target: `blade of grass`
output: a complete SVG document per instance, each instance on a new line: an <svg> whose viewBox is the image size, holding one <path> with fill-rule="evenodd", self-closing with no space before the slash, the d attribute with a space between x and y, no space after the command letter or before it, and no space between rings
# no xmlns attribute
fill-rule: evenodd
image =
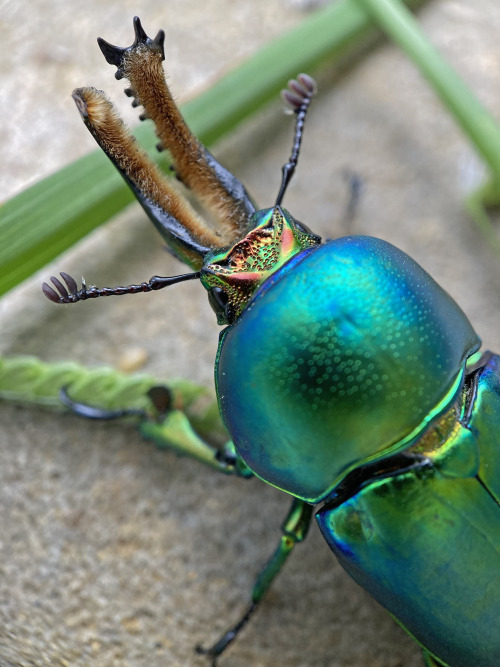
<svg viewBox="0 0 500 667"><path fill-rule="evenodd" d="M466 202L467 209L478 225L490 245L500 254L500 242L493 229L486 211L486 206L498 206L500 202L500 126L490 113L485 109L457 73L442 57L426 38L415 19L399 0L357 0L359 6L365 9L384 32L407 53L433 88L448 110L454 117L490 170L490 180L469 197Z"/></svg>
<svg viewBox="0 0 500 667"><path fill-rule="evenodd" d="M97 226L108 220L132 201L132 195L101 151L95 151L27 189L3 205L0 211L0 294L4 293L69 247ZM359 52L360 47L374 37L375 31L365 10L353 0L343 0L314 13L296 28L268 45L235 70L224 77L210 89L185 105L183 111L190 126L205 144L210 145L278 94L286 81L302 70L310 70L327 61L333 64ZM162 161L154 149L157 140L150 128L142 127L135 134L155 160ZM423 0L405 0L410 7L420 6Z"/></svg>

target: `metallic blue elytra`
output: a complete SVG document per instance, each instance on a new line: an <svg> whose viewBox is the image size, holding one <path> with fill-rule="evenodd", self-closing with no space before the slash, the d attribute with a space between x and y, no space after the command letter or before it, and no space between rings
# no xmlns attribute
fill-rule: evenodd
<svg viewBox="0 0 500 667"><path fill-rule="evenodd" d="M460 384L465 361L481 344L464 313L443 289L410 257L385 241L371 237L351 236L328 242L297 254L258 289L239 319L222 334L216 367L216 380L221 412L238 452L254 473L269 483L310 503L326 498L350 471L371 461L391 455L407 446L409 439L440 411Z"/></svg>
<svg viewBox="0 0 500 667"><path fill-rule="evenodd" d="M316 517L324 537L346 571L391 613L405 629L431 653L452 667L497 667L500 663L500 567L500 467L498 455L498 435L500 408L500 357L493 356L478 375L472 415L466 426L457 421L452 413L438 423L440 437L426 465L416 470L406 470L372 482L341 504L320 510Z"/></svg>

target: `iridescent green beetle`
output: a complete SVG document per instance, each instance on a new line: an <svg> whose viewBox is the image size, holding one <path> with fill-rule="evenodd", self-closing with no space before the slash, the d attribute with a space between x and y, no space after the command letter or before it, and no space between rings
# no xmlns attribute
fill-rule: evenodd
<svg viewBox="0 0 500 667"><path fill-rule="evenodd" d="M178 178L196 193L221 223L217 230L201 221L138 149L104 94L88 87L73 94L86 126L119 170L174 253L197 272L172 278L153 277L149 282L122 288L78 288L71 276L61 274L68 288L52 277L54 288L44 285L44 294L57 303L157 289L176 282L199 278L207 291L219 323L227 325L220 338L215 370L220 411L233 441L220 452L203 443L200 459L244 477L255 475L294 497L278 549L258 577L246 615L210 649L198 649L215 661L246 623L296 543L304 539L313 510L324 537L348 573L378 600L422 647L427 665L499 667L500 659L500 469L496 433L500 427L500 381L499 356L477 352L481 343L461 309L411 257L375 237L351 236L324 243L280 206L296 164L305 114L314 92L314 82L302 74L284 95L298 117L293 155L283 170L283 184L274 207L257 212L241 183L223 168L190 133L174 103L162 74L164 32L150 40L136 17L134 45L124 49L98 41L107 60L118 67L117 78L128 77L131 87L126 91L155 123L163 147L170 149ZM143 418L141 432L162 442L161 422ZM115 415L76 404L66 397L68 404L81 415L107 417Z"/></svg>

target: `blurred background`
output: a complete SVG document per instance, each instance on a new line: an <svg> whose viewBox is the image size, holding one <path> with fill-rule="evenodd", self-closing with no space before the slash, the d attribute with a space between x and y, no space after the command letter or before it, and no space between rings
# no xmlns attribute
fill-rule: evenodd
<svg viewBox="0 0 500 667"><path fill-rule="evenodd" d="M256 480L249 482L220 477L195 463L144 444L131 425L102 425L25 408L2 405L0 441L0 666L82 665L205 665L206 661L193 653L194 644L210 644L242 614L256 573L277 545L288 498ZM415 68L396 47L383 42L341 75L326 70L319 75L320 93L310 111L299 167L284 203L294 216L327 238L353 232L383 237L412 255L461 304L488 348L500 351L500 263L464 212L463 199L485 176L481 162ZM145 4L123 0L8 2L0 2L2 93L0 132L3 155L0 198L5 199L95 147L71 100L72 88L90 84L107 91L131 125L137 116L95 43L98 35L121 47L133 41L132 16L139 15L149 36L165 28L166 69L177 100L184 101L282 32L300 23L319 4L297 0L149 0ZM91 365L118 365L138 348L144 356L143 371L165 378L182 376L210 386L219 329L201 286L190 282L156 294L83 303L76 307L58 308L41 297L40 282L61 269L101 286L139 282L153 276L181 273L181 265L165 253L161 241L136 204L0 301L1 354L34 354L48 361L70 359ZM221 661L221 667L288 665L343 667L416 667L421 664L419 650L384 612L343 573L313 525L309 539L298 548L252 622ZM493 114L500 119L500 8L495 0L430 0L417 15L426 33ZM281 166L289 156L293 124L277 100L212 150L243 182L261 207L272 205L279 187ZM342 221L349 194L345 172L361 178L362 191L355 221L347 228Z"/></svg>

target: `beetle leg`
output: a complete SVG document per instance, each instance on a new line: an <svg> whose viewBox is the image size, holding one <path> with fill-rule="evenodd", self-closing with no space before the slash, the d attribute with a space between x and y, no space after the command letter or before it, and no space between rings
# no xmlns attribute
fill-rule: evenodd
<svg viewBox="0 0 500 667"><path fill-rule="evenodd" d="M59 401L75 414L87 419L108 421L126 417L138 417L138 430L144 438L152 440L159 449L171 449L181 456L187 456L225 474L233 474L247 479L254 475L235 452L231 442L221 448L213 447L196 432L186 412L176 405L176 400L172 391L163 385L152 386L147 393L154 410L139 408L110 409L98 407L85 402L74 400L67 391L72 385L67 385L59 391Z"/></svg>
<svg viewBox="0 0 500 667"><path fill-rule="evenodd" d="M426 650L423 650L423 655L424 663L425 667L447 667L446 663L440 661L434 657L429 654Z"/></svg>
<svg viewBox="0 0 500 667"><path fill-rule="evenodd" d="M160 421L148 419L142 420L139 424L139 432L147 439L151 439L159 449L169 449L174 451L179 455L188 457L226 474L237 474L234 465L219 456L219 450L208 443L197 434L185 413L181 410L170 410Z"/></svg>
<svg viewBox="0 0 500 667"><path fill-rule="evenodd" d="M130 47L123 48L114 46L99 37L98 43L107 61L117 67L116 78L126 77L131 85L125 92L130 97L134 97L133 106L142 105L145 113L140 116L141 120L148 118L154 121L162 149L168 149L174 159L176 176L193 191L214 214L224 232L223 245L243 236L247 230L249 220L255 209L242 183L222 166L217 161L190 131L175 103L166 82L162 65L164 58L164 32L160 30L154 40L147 36L138 17L134 17L135 41Z"/></svg>
<svg viewBox="0 0 500 667"><path fill-rule="evenodd" d="M342 175L347 185L347 200L340 222L342 229L346 235L350 235L354 233L354 228L361 198L363 187L363 180L353 171L349 169L344 170Z"/></svg>
<svg viewBox="0 0 500 667"><path fill-rule="evenodd" d="M159 449L170 449L182 456L187 456L221 472L248 478L254 476L236 453L231 442L221 449L212 446L197 433L193 427L190 420L184 412L173 404L172 392L164 386L155 386L148 391L148 395L155 409L157 417L156 419L146 416L139 424L139 430L146 439L152 439Z"/></svg>
<svg viewBox="0 0 500 667"><path fill-rule="evenodd" d="M296 543L304 541L309 527L313 509L310 505L294 497L291 507L282 527L282 536L278 546L273 554L259 574L254 585L251 596L251 602L245 613L235 625L231 628L214 644L210 648L196 647L197 653L206 655L212 659L212 666L215 666L218 658L235 639L251 618L261 600L270 587L275 578L279 573L288 557L291 553Z"/></svg>

